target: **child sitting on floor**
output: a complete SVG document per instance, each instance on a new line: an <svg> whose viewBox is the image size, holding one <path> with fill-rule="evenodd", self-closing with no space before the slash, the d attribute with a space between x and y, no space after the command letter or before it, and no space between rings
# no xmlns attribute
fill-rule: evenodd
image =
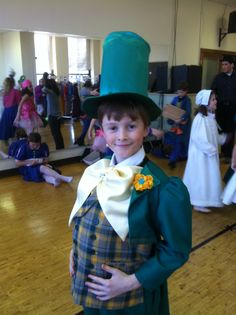
<svg viewBox="0 0 236 315"><path fill-rule="evenodd" d="M50 165L48 165L49 150L46 143L41 143L41 137L39 133L31 132L28 137L28 142L22 145L18 151L15 157L16 164L19 168L20 173L25 181L41 182L45 181L55 186L55 187L59 186L61 182L70 183L74 177L60 175L59 173L52 169Z"/></svg>

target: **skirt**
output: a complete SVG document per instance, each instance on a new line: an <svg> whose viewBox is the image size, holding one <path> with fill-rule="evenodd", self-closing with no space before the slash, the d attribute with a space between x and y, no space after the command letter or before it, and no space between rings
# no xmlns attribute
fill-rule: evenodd
<svg viewBox="0 0 236 315"><path fill-rule="evenodd" d="M32 166L23 166L19 168L19 171L25 181L42 182L44 182L45 181L40 171L40 165L36 165Z"/></svg>
<svg viewBox="0 0 236 315"><path fill-rule="evenodd" d="M36 129L43 127L43 123L39 115L35 112L34 111L31 115L30 119L23 119L21 118L17 124L15 124L16 127L20 127L25 129L25 130L28 135Z"/></svg>
<svg viewBox="0 0 236 315"><path fill-rule="evenodd" d="M18 108L18 104L14 106L8 108L4 108L1 119L0 124L0 140L8 140L9 138L13 138L15 135L15 127L13 124L14 121L17 113Z"/></svg>

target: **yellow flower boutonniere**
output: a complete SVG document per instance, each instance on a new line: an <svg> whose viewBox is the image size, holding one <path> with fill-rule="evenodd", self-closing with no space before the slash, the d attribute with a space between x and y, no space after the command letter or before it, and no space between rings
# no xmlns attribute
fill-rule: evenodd
<svg viewBox="0 0 236 315"><path fill-rule="evenodd" d="M136 174L134 178L133 185L134 183L134 189L135 187L136 191L143 191L147 189L151 189L153 186L153 177L150 175L144 176L146 175L140 174Z"/></svg>

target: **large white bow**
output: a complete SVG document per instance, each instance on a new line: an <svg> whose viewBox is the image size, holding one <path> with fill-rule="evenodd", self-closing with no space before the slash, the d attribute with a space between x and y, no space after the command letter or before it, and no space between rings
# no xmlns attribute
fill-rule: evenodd
<svg viewBox="0 0 236 315"><path fill-rule="evenodd" d="M93 189L96 187L97 197L105 216L113 228L122 240L124 241L128 233L129 228L128 225L128 209L130 201L134 178L135 174L140 173L143 167L138 166L109 166L110 161L106 159L102 159L88 167L85 171L79 183L77 191L77 198L69 218L69 225L77 212L81 207Z"/></svg>

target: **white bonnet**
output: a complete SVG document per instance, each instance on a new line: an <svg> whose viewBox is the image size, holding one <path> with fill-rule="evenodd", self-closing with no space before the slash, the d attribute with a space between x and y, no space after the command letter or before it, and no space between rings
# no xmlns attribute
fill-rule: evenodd
<svg viewBox="0 0 236 315"><path fill-rule="evenodd" d="M196 105L203 105L208 106L210 96L212 92L212 90L208 90L204 89L200 91L199 91L196 96L195 101Z"/></svg>

